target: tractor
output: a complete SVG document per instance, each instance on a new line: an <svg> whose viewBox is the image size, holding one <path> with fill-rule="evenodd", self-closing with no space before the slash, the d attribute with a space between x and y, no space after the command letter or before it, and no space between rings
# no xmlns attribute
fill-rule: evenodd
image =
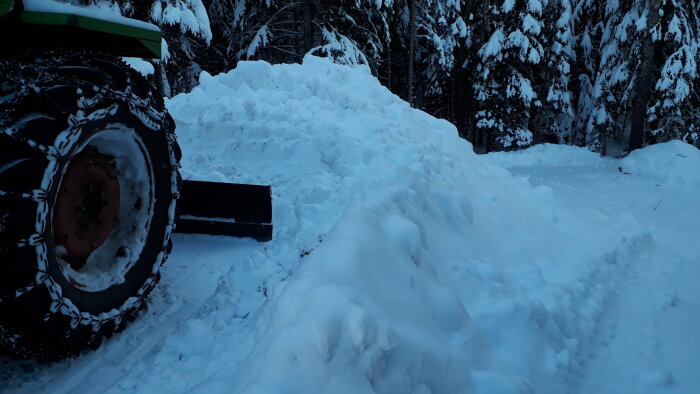
<svg viewBox="0 0 700 394"><path fill-rule="evenodd" d="M172 251L172 232L196 233L253 238L261 242L272 239L271 187L267 186L219 183L181 179L179 172L181 153L175 134L175 124L164 105L164 99L139 72L129 67L120 57L161 58L162 31L152 24L116 15L105 15L87 7L51 0L0 0L0 217L0 354L11 357L51 360L74 356L89 348L97 348L103 340L121 331L137 317L160 278L159 270Z"/></svg>

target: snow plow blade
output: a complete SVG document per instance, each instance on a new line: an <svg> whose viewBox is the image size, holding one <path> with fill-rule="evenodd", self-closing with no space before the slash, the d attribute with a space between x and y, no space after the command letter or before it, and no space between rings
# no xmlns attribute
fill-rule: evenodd
<svg viewBox="0 0 700 394"><path fill-rule="evenodd" d="M179 217L175 231L179 233L219 235L238 237L249 237L261 242L271 241L273 232L272 221L272 206L271 187L267 186L184 180L182 186L178 203Z"/></svg>

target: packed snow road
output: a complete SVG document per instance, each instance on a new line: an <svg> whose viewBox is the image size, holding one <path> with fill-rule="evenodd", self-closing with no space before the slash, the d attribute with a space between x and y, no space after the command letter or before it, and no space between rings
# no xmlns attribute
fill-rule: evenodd
<svg viewBox="0 0 700 394"><path fill-rule="evenodd" d="M228 74L212 77L204 73L199 88L168 101L184 152L183 173L188 178L273 185L275 236L271 243L202 236L178 236L160 283L143 318L93 352L54 365L1 361L0 391L75 393L83 392L408 393L687 393L700 392L700 381L695 370L700 363L700 287L700 226L700 151L676 142L645 149L623 160L603 159L582 149L550 145L534 147L524 152L476 156L450 125L413 109L386 90L364 70L343 67L309 57L303 66L245 62Z"/></svg>
<svg viewBox="0 0 700 394"><path fill-rule="evenodd" d="M700 156L696 149L678 142L649 147L622 160L596 158L587 165L569 166L551 155L561 147L535 147L524 153L507 155L491 154L495 161L507 167L515 174L523 175L534 185L546 185L554 189L559 199L573 209L593 208L610 216L630 212L649 233L648 241L638 247L633 259L613 260L621 269L602 316L594 329L596 336L582 353L584 359L568 391L587 393L649 393L662 392L693 393L700 392L700 377L697 372L700 364L700 288L700 209L697 205L700 200Z"/></svg>

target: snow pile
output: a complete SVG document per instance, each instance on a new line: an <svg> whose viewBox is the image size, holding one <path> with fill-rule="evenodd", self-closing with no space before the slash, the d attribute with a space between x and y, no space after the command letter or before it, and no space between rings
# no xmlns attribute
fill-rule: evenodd
<svg viewBox="0 0 700 394"><path fill-rule="evenodd" d="M633 175L644 176L662 185L675 186L700 187L700 150L691 145L677 140L650 146L642 150L635 150L620 162L623 170Z"/></svg>
<svg viewBox="0 0 700 394"><path fill-rule="evenodd" d="M601 166L603 163L599 154L578 147L566 145L546 144L535 145L524 150L513 152L492 152L487 155L487 161L507 168L515 166L556 166L560 167L565 166Z"/></svg>
<svg viewBox="0 0 700 394"><path fill-rule="evenodd" d="M598 323L623 268L617 263L652 243L649 235L629 213L611 217L591 208L566 209L549 186L531 187L527 181L477 157L451 124L413 109L383 87L363 68L348 68L309 55L303 65L272 65L262 62L242 62L234 71L214 77L203 72L199 88L168 101L184 153L183 174L186 178L273 185L275 238L267 248L224 274L201 319L192 320L166 340L158 354L159 378L149 371L132 387L205 392L406 392L562 392L584 363ZM526 151L533 161L556 159L572 163L568 152L549 146ZM240 271L261 272L265 282L255 283ZM596 159L577 149L573 162ZM205 368L207 376L192 376L197 368Z"/></svg>

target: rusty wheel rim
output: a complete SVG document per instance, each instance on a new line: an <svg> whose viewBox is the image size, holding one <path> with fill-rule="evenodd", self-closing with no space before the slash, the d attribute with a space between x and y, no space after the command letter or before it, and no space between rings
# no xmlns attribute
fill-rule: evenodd
<svg viewBox="0 0 700 394"><path fill-rule="evenodd" d="M72 286L87 292L99 292L113 285L123 283L128 272L138 260L144 246L154 207L152 166L145 146L135 131L120 125L94 132L75 152L66 165L56 191L51 222L52 237L54 253L64 276Z"/></svg>
<svg viewBox="0 0 700 394"><path fill-rule="evenodd" d="M53 222L54 245L63 246L59 257L70 264L72 268L78 270L85 265L89 256L104 243L116 225L119 214L120 188L114 164L114 158L91 149L86 149L72 158L62 180L55 205L55 214Z"/></svg>

